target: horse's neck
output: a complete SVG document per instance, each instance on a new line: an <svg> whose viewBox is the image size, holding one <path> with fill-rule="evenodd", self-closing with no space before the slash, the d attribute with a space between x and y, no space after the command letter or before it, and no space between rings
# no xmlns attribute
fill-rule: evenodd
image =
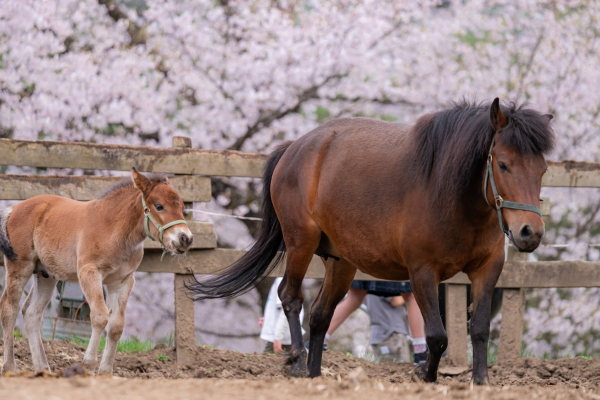
<svg viewBox="0 0 600 400"><path fill-rule="evenodd" d="M128 187L120 191L114 195L101 200L106 202L105 208L114 210L118 209L122 211L113 215L113 224L120 228L115 230L119 236L118 243L126 248L126 250L131 250L140 246L144 241L146 237L144 226L144 212L141 199L141 192L137 189L133 187Z"/></svg>

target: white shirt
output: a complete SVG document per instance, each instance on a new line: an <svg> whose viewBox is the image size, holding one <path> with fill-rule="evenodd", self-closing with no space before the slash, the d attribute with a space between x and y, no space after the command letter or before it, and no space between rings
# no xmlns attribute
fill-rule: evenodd
<svg viewBox="0 0 600 400"><path fill-rule="evenodd" d="M260 338L269 342L273 342L280 339L285 346L291 344L291 336L288 323L282 308L282 303L278 295L277 290L283 278L278 276L275 280L269 292L264 312L264 320L260 335ZM304 314L303 308L302 308L299 317L301 322L302 322ZM306 332L302 329L302 335Z"/></svg>

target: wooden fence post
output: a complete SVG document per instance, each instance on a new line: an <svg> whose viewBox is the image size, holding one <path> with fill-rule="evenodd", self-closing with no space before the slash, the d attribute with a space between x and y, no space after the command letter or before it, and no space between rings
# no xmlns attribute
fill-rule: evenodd
<svg viewBox="0 0 600 400"><path fill-rule="evenodd" d="M524 309L525 307L525 289L519 288L504 288L503 292L501 325L497 359L498 364L507 363L519 358L521 354ZM520 253L511 245L509 245L507 255L507 261L527 261L528 257L528 253Z"/></svg>
<svg viewBox="0 0 600 400"><path fill-rule="evenodd" d="M184 289L185 282L190 279L191 275L174 273L174 275L175 333L175 342L177 363L184 364L188 364L192 362L194 357L194 350L196 346L195 327L194 303L187 295ZM191 148L192 146L190 138L177 136L173 138L173 147L182 147ZM193 213L190 211L185 217L186 220L193 220ZM185 207L193 208L193 203L184 203Z"/></svg>
<svg viewBox="0 0 600 400"><path fill-rule="evenodd" d="M466 285L446 284L446 328L448 339L448 347L447 354L455 366L468 366L467 347L467 289Z"/></svg>

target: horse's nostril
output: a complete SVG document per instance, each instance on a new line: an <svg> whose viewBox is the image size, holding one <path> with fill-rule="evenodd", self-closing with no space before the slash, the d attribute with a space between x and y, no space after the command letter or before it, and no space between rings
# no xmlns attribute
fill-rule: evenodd
<svg viewBox="0 0 600 400"><path fill-rule="evenodd" d="M183 246L188 246L192 244L193 240L193 236L189 236L185 234L181 234L180 237L180 244Z"/></svg>
<svg viewBox="0 0 600 400"><path fill-rule="evenodd" d="M524 225L521 230L520 235L523 241L526 241L530 239L534 232L532 228L528 225Z"/></svg>

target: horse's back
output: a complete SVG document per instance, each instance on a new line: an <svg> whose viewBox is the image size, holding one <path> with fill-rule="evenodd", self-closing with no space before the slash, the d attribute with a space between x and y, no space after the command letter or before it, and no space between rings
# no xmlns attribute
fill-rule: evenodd
<svg viewBox="0 0 600 400"><path fill-rule="evenodd" d="M81 221L85 218L86 210L86 203L54 195L40 195L21 202L14 206L7 223L7 229L10 241L18 257L32 260L44 258L44 253L57 255L62 254L70 254L69 259L73 255L80 235L81 227Z"/></svg>
<svg viewBox="0 0 600 400"><path fill-rule="evenodd" d="M366 266L371 264L390 269L391 274L402 261L397 256L395 234L400 206L409 189L406 182L411 181L405 174L410 173L407 162L401 162L408 152L410 127L366 118L350 118L331 121L315 129L291 144L280 161L273 177L271 191L274 204L280 219L293 215L292 220L300 213L310 217L327 237L335 249L346 259L364 271Z"/></svg>

